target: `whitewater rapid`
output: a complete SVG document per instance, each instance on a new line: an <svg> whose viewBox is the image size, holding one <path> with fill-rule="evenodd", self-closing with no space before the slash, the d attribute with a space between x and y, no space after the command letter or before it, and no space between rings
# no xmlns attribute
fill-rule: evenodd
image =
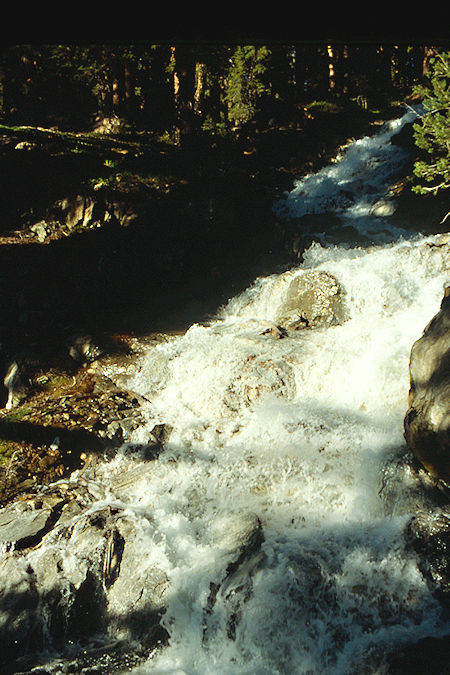
<svg viewBox="0 0 450 675"><path fill-rule="evenodd" d="M352 143L330 167L299 182L276 209L287 217L330 211L330 205L374 241L365 247L331 245L323 239L312 244L298 268L259 279L242 294L234 298L207 324L194 324L186 333L150 347L126 377L127 386L148 399L147 422L105 467L105 482L140 460L133 456L133 446L144 443L156 423L171 429L164 452L120 494L120 504L142 527L142 541L150 560L166 573L170 585L163 623L170 635L169 644L132 672L137 674L236 675L347 675L358 672L375 673L389 651L429 635L440 636L450 628L420 571L415 555L405 547L404 529L413 514L428 506L418 478L408 464L402 424L407 407L410 348L441 305L444 285L449 282L448 248L435 245L438 238L389 229L387 221L375 217L373 205L382 198L391 199L388 192L404 158L404 152L389 142L409 116L382 129L378 135ZM323 271L333 276L342 288L347 315L341 324L287 332L280 340L266 329L277 322L291 281L312 271ZM264 540L207 610L213 584L223 583L229 561L214 536L224 523L237 525L256 517L261 525Z"/></svg>
<svg viewBox="0 0 450 675"><path fill-rule="evenodd" d="M273 208L278 218L285 218L312 242L293 268L259 278L206 321L194 324L182 335L149 336L140 342L131 361L99 361L106 375L140 402L140 424L122 446L88 458L83 467L55 484L42 486L42 496L5 508L0 560L4 576L2 616L4 639L13 636L20 663L32 663L30 672L103 672L166 675L387 675L390 656L425 637L450 635L450 622L422 570L421 561L406 537L413 516L434 517L437 513L430 479L412 466L402 430L408 405L410 348L439 309L450 276L448 235L425 235L391 224L388 216L396 207L393 188L408 156L391 138L413 119L409 111L374 134L349 144L327 168L299 180ZM314 215L311 233L303 216ZM15 535L15 516L23 522Z"/></svg>
<svg viewBox="0 0 450 675"><path fill-rule="evenodd" d="M392 226L384 216L394 214L396 207L395 196L391 190L396 180L401 176L408 154L399 144L391 143L393 136L400 133L405 126L417 120L417 112L412 107L402 116L384 124L377 133L354 141L345 146L332 162L316 173L309 174L295 182L293 189L285 194L285 198L276 202L273 208L276 215L283 218L298 219L305 215L331 214L338 217L339 223L334 225L324 218L324 228L317 227L311 232L302 224L302 234L312 234L316 240L323 243L342 241L342 231L346 228L367 243L387 243L400 237L407 238L411 235L406 223L404 228Z"/></svg>

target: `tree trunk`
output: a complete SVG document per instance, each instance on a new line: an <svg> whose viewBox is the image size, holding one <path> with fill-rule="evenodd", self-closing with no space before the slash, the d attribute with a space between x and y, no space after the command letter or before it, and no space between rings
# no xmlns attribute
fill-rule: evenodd
<svg viewBox="0 0 450 675"><path fill-rule="evenodd" d="M195 79L196 63L190 47L182 47L180 46L172 48L172 57L175 65L174 80L174 92L180 138L180 141L192 131L194 125Z"/></svg>
<svg viewBox="0 0 450 675"><path fill-rule="evenodd" d="M328 62L328 90L331 94L335 92L336 82L335 55L334 48L330 45L327 46Z"/></svg>
<svg viewBox="0 0 450 675"><path fill-rule="evenodd" d="M130 65L126 60L124 66L124 75L123 82L124 80L123 100L125 111L128 116L133 117L135 112L134 80L135 82L134 74Z"/></svg>
<svg viewBox="0 0 450 675"><path fill-rule="evenodd" d="M342 48L340 74L340 88L343 94L346 95L349 93L349 52L348 45L343 45Z"/></svg>
<svg viewBox="0 0 450 675"><path fill-rule="evenodd" d="M118 76L114 76L112 80L112 86L111 84L112 94L112 104L113 112L119 115L120 101L119 81L117 77Z"/></svg>
<svg viewBox="0 0 450 675"><path fill-rule="evenodd" d="M202 63L197 63L195 71L196 73L196 84L194 96L194 108L195 112L199 114L201 113L204 95L204 90L207 72L206 64Z"/></svg>
<svg viewBox="0 0 450 675"><path fill-rule="evenodd" d="M426 78L428 71L429 73L430 65L430 59L433 55L435 51L433 47L428 46L424 46L423 50L422 71L422 78Z"/></svg>

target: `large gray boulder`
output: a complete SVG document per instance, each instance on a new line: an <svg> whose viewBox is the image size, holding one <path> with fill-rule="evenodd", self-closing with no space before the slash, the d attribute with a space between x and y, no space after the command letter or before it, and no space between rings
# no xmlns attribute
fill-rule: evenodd
<svg viewBox="0 0 450 675"><path fill-rule="evenodd" d="M327 272L314 270L294 277L288 287L285 301L280 309L277 320L282 326L292 330L303 328L319 328L342 324L348 317L345 299L345 291L336 278Z"/></svg>
<svg viewBox="0 0 450 675"><path fill-rule="evenodd" d="M446 287L439 311L425 329L421 338L413 344L410 359L410 379L409 408L404 420L405 438L410 449L419 462L435 477L450 485L450 286Z"/></svg>

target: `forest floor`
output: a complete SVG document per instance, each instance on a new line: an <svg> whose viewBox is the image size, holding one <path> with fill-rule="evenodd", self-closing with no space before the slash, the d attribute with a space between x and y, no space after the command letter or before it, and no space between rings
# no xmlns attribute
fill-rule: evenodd
<svg viewBox="0 0 450 675"><path fill-rule="evenodd" d="M182 332L194 322L206 321L226 300L245 288L259 275L272 273L300 260L293 250L290 225L277 222L271 204L293 186L295 179L324 167L346 142L374 132L379 124L402 113L398 106L374 112L356 107L298 108L288 120L263 126L248 125L230 138L187 137L177 146L144 134L127 137L100 137L89 134L63 134L49 129L0 127L0 186L4 194L0 219L1 343L2 378L12 359L25 363L25 374L31 385L24 400L10 410L0 409L0 503L33 491L42 483L64 477L87 461L89 455L117 442L105 433L112 421L138 418L139 401L103 380L90 358L83 362L72 359L68 350L78 336L90 336L103 358L130 358L138 338L166 332ZM49 205L77 194L106 194L139 215L125 225L115 222L70 232L53 226L50 236L38 242L33 226L45 220ZM445 211L442 202L413 196L406 181L398 185L399 217L414 215L427 231L446 231L438 225ZM0 405L6 404L6 388Z"/></svg>

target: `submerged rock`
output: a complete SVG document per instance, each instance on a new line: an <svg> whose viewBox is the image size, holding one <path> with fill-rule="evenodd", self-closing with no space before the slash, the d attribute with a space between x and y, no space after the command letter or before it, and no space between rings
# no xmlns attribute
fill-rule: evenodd
<svg viewBox="0 0 450 675"><path fill-rule="evenodd" d="M279 313L278 322L283 326L289 329L298 329L308 327L323 327L342 324L347 318L347 311L344 297L346 293L335 277L324 271L311 271L294 277L288 288L285 301Z"/></svg>
<svg viewBox="0 0 450 675"><path fill-rule="evenodd" d="M445 290L440 310L424 330L422 337L412 345L410 360L410 378L409 407L404 422L406 443L419 462L434 476L450 484L450 314L450 285Z"/></svg>
<svg viewBox="0 0 450 675"><path fill-rule="evenodd" d="M269 358L264 355L250 355L244 361L239 363L239 368L225 392L224 401L226 408L235 412L240 410L242 406L249 406L269 395L279 398L292 399L296 391L295 374L292 365L282 358Z"/></svg>
<svg viewBox="0 0 450 675"><path fill-rule="evenodd" d="M229 639L234 640L236 636L236 629L241 620L242 606L251 595L253 586L253 577L257 570L261 568L265 560L265 555L261 548L264 541L264 532L259 518L254 514L250 513L234 518L227 517L219 518L211 525L211 539L218 551L228 563L221 581L210 583L210 592L204 612L204 623L203 642L207 643L216 633L218 626L214 616L218 604L220 614L224 613L227 635Z"/></svg>

